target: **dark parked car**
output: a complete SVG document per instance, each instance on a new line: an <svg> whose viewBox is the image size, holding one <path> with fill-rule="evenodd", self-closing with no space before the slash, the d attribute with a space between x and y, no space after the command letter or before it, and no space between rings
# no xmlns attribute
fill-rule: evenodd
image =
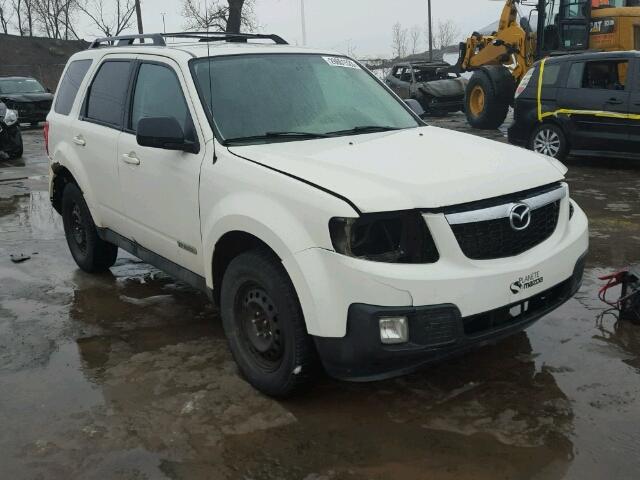
<svg viewBox="0 0 640 480"><path fill-rule="evenodd" d="M464 110L464 97L467 80L458 74L448 73L451 65L441 62L408 62L395 64L390 73L385 80L386 84L403 99L414 99L419 102L427 114L438 115L460 111Z"/></svg>
<svg viewBox="0 0 640 480"><path fill-rule="evenodd" d="M4 103L0 103L0 160L5 157L14 158L18 158L22 156L23 152L23 145L22 138L18 122L18 115L16 111L8 108Z"/></svg>
<svg viewBox="0 0 640 480"><path fill-rule="evenodd" d="M564 158L567 154L630 157L640 156L640 51L590 53L552 57L536 64L524 78L516 91L514 121L508 131L510 142L559 159ZM542 68L542 89L538 88Z"/></svg>
<svg viewBox="0 0 640 480"><path fill-rule="evenodd" d="M47 115L52 106L53 94L49 93L35 78L14 76L12 77L0 77L0 101L6 104L7 108L13 109L18 111L19 119L20 123L29 123L33 125L45 121Z"/></svg>

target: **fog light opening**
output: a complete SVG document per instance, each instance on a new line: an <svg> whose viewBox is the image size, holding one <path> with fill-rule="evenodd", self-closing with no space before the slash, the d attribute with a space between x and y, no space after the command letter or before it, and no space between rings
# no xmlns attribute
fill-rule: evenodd
<svg viewBox="0 0 640 480"><path fill-rule="evenodd" d="M380 337L382 343L387 345L400 344L408 342L408 321L407 317L383 317L379 319Z"/></svg>

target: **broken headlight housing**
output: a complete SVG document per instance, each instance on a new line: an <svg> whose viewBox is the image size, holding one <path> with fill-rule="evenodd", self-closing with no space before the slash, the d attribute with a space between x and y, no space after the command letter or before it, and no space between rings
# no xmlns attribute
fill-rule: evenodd
<svg viewBox="0 0 640 480"><path fill-rule="evenodd" d="M408 264L420 264L435 263L439 258L439 253L424 219L419 211L406 211L402 212L365 214L358 218L332 218L329 224L330 234L335 251L344 255L378 262Z"/></svg>
<svg viewBox="0 0 640 480"><path fill-rule="evenodd" d="M7 108L4 114L3 121L7 127L8 127L12 126L18 122L18 113L16 110L10 109Z"/></svg>

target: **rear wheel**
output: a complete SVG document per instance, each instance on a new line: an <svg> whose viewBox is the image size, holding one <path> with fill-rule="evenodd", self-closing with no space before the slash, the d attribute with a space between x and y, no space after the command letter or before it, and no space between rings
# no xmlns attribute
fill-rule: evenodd
<svg viewBox="0 0 640 480"><path fill-rule="evenodd" d="M465 111L469 123L473 128L482 129L496 129L505 122L510 103L509 96L506 92L499 92L494 82L485 71L476 71L471 78L466 89L465 104ZM506 73L510 75L506 69Z"/></svg>
<svg viewBox="0 0 640 480"><path fill-rule="evenodd" d="M241 254L231 261L224 275L221 291L221 310L223 325L231 350L241 372L254 387L266 394L277 397L291 396L309 385L317 370L316 355L312 340L306 330L304 319L296 293L290 280L279 259L264 247Z"/></svg>
<svg viewBox="0 0 640 480"><path fill-rule="evenodd" d="M568 152L568 146L565 134L564 133L561 128L553 124L542 124L535 129L531 137L530 144L530 149L539 153L561 160L565 158Z"/></svg>
<svg viewBox="0 0 640 480"><path fill-rule="evenodd" d="M62 209L63 224L68 245L71 253L78 266L83 270L90 273L105 272L115 263L118 250L117 246L100 239L88 207L80 190L75 184L70 183L63 190Z"/></svg>

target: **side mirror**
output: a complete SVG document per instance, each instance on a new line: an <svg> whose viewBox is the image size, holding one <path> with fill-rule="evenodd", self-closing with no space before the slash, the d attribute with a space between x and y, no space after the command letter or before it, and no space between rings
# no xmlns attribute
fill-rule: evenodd
<svg viewBox="0 0 640 480"><path fill-rule="evenodd" d="M197 143L187 140L181 126L175 117L151 117L140 119L137 126L137 133L136 138L139 145L147 147L189 152L190 153L199 153L199 147Z"/></svg>
<svg viewBox="0 0 640 480"><path fill-rule="evenodd" d="M405 100L404 100L406 105L417 115L421 118L426 115L426 112L418 101L414 99L407 99Z"/></svg>

